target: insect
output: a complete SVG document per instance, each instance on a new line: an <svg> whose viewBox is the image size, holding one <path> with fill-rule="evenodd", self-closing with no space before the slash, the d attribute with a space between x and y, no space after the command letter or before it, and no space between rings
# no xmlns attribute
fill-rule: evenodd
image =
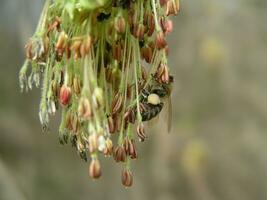
<svg viewBox="0 0 267 200"><path fill-rule="evenodd" d="M172 117L171 108L171 97L170 99L171 91L171 83L165 84L160 83L153 78L152 79L152 83L146 88L148 89L143 89L140 100L140 107L142 119L142 121L148 121L154 118L160 114L163 108L165 103L163 103L163 102L166 98L168 102L166 103L168 106L168 120L167 118L168 124L167 123L168 128L168 132L170 131L171 127L171 115Z"/></svg>
<svg viewBox="0 0 267 200"><path fill-rule="evenodd" d="M158 115L161 111L163 107L164 104L162 102L156 105L153 105L149 103L146 102L141 104L142 109L141 113L142 119L142 121L148 121L152 119Z"/></svg>
<svg viewBox="0 0 267 200"><path fill-rule="evenodd" d="M97 20L100 22L104 21L105 20L109 19L109 18L111 15L111 13L106 13L102 12L97 16Z"/></svg>

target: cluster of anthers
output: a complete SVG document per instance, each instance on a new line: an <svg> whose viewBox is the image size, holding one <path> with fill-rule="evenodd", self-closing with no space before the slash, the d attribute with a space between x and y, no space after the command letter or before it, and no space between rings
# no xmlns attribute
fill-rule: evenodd
<svg viewBox="0 0 267 200"><path fill-rule="evenodd" d="M42 79L42 92L39 115L43 130L47 130L50 115L54 115L57 110L61 110L62 116L59 131L59 140L61 144L71 143L83 160L87 161L87 157L91 158L89 173L94 180L101 176L101 169L99 159L99 153L107 157L112 156L116 162L123 162L122 179L122 184L127 187L132 185L133 179L129 161L138 157L135 141L135 137L143 142L147 138L144 127L144 122L152 119L160 113L164 105L163 99L170 96L173 78L169 73L167 62L168 46L165 38L173 29L173 24L169 16L179 13L179 0L46 0L36 32L28 42L26 46L26 60L20 72L20 83L22 90L32 88L33 83L38 87Z"/></svg>

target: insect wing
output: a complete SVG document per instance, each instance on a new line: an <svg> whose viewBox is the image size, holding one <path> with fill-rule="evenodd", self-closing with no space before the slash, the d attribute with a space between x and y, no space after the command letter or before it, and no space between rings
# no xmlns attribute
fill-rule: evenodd
<svg viewBox="0 0 267 200"><path fill-rule="evenodd" d="M167 101L168 101L167 104L167 130L169 134L171 132L172 124L172 103L171 96L170 96Z"/></svg>

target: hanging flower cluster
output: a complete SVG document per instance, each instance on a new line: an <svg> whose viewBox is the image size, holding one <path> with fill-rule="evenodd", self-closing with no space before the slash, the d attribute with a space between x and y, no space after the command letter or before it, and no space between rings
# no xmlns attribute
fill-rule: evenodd
<svg viewBox="0 0 267 200"><path fill-rule="evenodd" d="M147 138L144 127L144 122L152 119L160 113L164 105L164 98L170 96L173 79L170 75L167 60L168 48L165 36L173 31L173 23L168 17L179 13L179 0L46 0L36 32L28 42L26 46L26 60L19 74L21 90L31 89L34 83L38 88L42 79L42 92L39 115L44 132L48 129L49 117L60 109L62 113L61 122L59 129L59 143L64 144L70 143L85 161L90 157L89 175L95 179L101 177L101 168L98 155L112 156L116 162L123 162L122 178L122 184L127 187L132 185L133 179L129 161L138 157L135 142L136 137L142 142Z"/></svg>

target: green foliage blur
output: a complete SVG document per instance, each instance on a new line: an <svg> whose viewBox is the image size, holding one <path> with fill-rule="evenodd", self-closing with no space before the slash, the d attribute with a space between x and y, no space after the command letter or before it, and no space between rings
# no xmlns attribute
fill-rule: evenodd
<svg viewBox="0 0 267 200"><path fill-rule="evenodd" d="M24 60L24 44L34 31L44 1L16 0L0 0L0 141L0 200L77 200L92 199L165 200L267 200L267 30L267 0L222 0L181 1L181 14L174 19L175 30L169 37L169 65L175 77L173 96L173 123L172 132L168 134L164 125L164 112L156 124L146 127L150 137L146 142L138 145L139 159L133 162L134 186L128 189L122 187L120 181L121 165L103 159L103 177L98 181L92 181L88 174L88 163L82 162L70 146L59 146L57 135L60 115L55 116L51 121L50 133L42 134L38 117L40 90L36 89L28 93L20 93L18 81L18 72Z"/></svg>

